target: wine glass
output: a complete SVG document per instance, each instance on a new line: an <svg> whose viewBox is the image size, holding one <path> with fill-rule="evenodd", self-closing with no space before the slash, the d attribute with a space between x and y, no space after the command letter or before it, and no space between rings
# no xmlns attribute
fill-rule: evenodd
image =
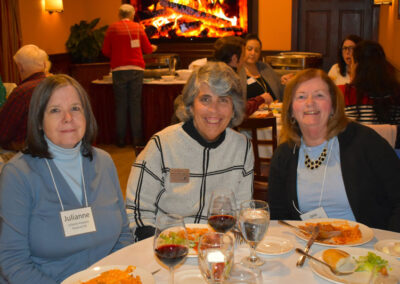
<svg viewBox="0 0 400 284"><path fill-rule="evenodd" d="M187 232L185 226L183 217L175 214L166 214L160 212L156 218L156 227L154 239L154 248L155 254L160 261L169 267L170 275L170 283L174 284L174 267L185 259L188 253L189 249Z"/></svg>
<svg viewBox="0 0 400 284"><path fill-rule="evenodd" d="M209 206L208 211L208 223L214 230L218 232L225 233L229 231L236 223L236 200L234 194L231 190L218 190L213 192L210 198Z"/></svg>
<svg viewBox="0 0 400 284"><path fill-rule="evenodd" d="M265 262L256 255L256 248L258 244L263 238L268 229L270 218L269 206L268 206L267 202L259 200L248 200L241 203L240 207L239 220L239 226L243 236L246 241L250 246L250 256L242 259L242 263L246 266L261 266Z"/></svg>
<svg viewBox="0 0 400 284"><path fill-rule="evenodd" d="M205 279L208 283L223 283L224 280L228 278L231 269L233 264L234 245L232 237L227 234L215 232L210 232L201 236L199 243L198 250L198 257L199 267L202 274Z"/></svg>

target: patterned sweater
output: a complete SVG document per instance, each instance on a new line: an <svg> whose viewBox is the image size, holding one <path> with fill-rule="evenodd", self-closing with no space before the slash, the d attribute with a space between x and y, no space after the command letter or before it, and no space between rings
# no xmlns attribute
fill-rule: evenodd
<svg viewBox="0 0 400 284"><path fill-rule="evenodd" d="M127 193L127 211L131 228L134 232L138 228L155 224L155 216L159 208L166 212L179 214L185 216L185 223L207 223L208 202L212 192L220 188L229 188L234 192L238 205L245 200L251 199L253 188L253 173L254 157L251 142L243 135L229 128L223 134L223 139L216 145L207 146L195 139L196 135L189 134L186 126L193 123L187 122L184 127L182 123L168 127L156 134L149 142L133 164L128 182ZM189 182L185 183L171 182L171 172L175 169L189 169Z"/></svg>

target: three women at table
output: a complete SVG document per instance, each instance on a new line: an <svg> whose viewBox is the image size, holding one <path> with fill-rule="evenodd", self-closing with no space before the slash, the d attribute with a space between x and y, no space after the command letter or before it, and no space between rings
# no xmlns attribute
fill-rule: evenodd
<svg viewBox="0 0 400 284"><path fill-rule="evenodd" d="M236 196L237 204L252 197L253 170L254 158L251 142L243 135L229 128L240 124L244 116L244 108L245 104L239 78L231 67L221 62L209 62L194 70L183 90L183 100L185 112L184 122L170 126L154 135L134 162L128 182L127 193L127 210L132 229L138 239L142 239L153 235L155 215L160 211L179 214L185 217L185 223L206 223L209 198L214 190L230 188Z"/></svg>
<svg viewBox="0 0 400 284"><path fill-rule="evenodd" d="M357 43L363 39L357 35L349 35L344 38L338 50L338 62L333 65L329 71L328 74L336 85L342 85L350 83L351 79L352 79L350 74L352 70L351 66L352 62L353 51Z"/></svg>
<svg viewBox="0 0 400 284"><path fill-rule="evenodd" d="M0 176L0 278L11 283L59 283L69 276L88 267L109 254L133 242L131 234L116 170L110 156L103 151L92 146L97 130L97 126L86 92L75 80L66 75L55 75L46 78L34 91L30 104L28 124L27 147L23 153L19 153L5 165Z"/></svg>
<svg viewBox="0 0 400 284"><path fill-rule="evenodd" d="M346 107L346 114L351 118L360 122L370 124L391 124L400 125L400 83L396 77L395 70L386 59L384 51L380 44L370 40L360 42L355 46L352 57L353 77L351 84L348 84L339 86L344 95Z"/></svg>
<svg viewBox="0 0 400 284"><path fill-rule="evenodd" d="M276 100L282 101L283 97L283 86L279 77L270 65L261 61L260 60L262 45L261 41L256 34L248 34L245 39L244 58L243 68L238 72L242 82L247 82L247 99L249 105L253 101L254 108L248 106L246 112L248 115L254 112L263 103L269 104Z"/></svg>
<svg viewBox="0 0 400 284"><path fill-rule="evenodd" d="M298 73L286 86L282 112L282 143L275 152L271 164L268 193L272 219L296 219L314 217L324 217L354 220L375 228L386 229L400 232L400 161L391 147L382 137L373 130L356 122L352 122L345 116L343 95L334 83L322 70L307 69Z"/></svg>

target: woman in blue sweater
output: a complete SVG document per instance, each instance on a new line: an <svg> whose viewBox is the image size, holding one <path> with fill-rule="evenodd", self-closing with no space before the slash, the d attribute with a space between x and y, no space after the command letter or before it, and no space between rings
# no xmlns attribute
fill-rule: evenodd
<svg viewBox="0 0 400 284"><path fill-rule="evenodd" d="M65 75L57 75L46 78L34 91L30 105L28 123L27 147L23 152L18 154L4 166L0 179L0 273L0 282L11 283L59 283L69 276L88 267L109 254L133 242L124 208L124 203L115 167L109 155L101 150L91 146L98 128L85 91L75 80Z"/></svg>

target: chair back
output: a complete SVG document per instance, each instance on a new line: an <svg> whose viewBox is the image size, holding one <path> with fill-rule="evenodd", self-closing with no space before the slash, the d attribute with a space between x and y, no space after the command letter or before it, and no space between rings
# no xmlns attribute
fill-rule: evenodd
<svg viewBox="0 0 400 284"><path fill-rule="evenodd" d="M255 160L254 169L254 177L255 181L268 182L269 165L271 161L272 155L269 157L261 157L259 151L259 146L272 146L272 152L274 152L277 147L277 125L275 117L264 117L262 118L248 118L244 119L242 123L236 129L242 130L246 130L250 131L253 148ZM258 130L260 130L265 131L271 131L270 139L265 138L261 139L259 136Z"/></svg>

